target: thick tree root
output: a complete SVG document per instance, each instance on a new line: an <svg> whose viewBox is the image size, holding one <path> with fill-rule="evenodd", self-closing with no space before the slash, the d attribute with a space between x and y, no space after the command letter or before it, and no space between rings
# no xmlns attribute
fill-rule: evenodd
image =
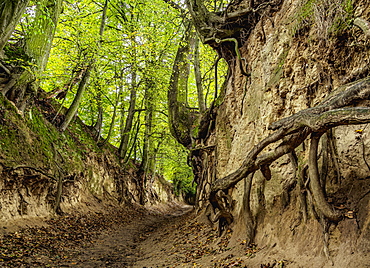
<svg viewBox="0 0 370 268"><path fill-rule="evenodd" d="M308 166L310 178L310 187L312 192L316 207L325 217L331 221L337 222L341 219L342 215L338 212L333 209L326 200L323 189L325 186L320 184L320 178L318 170L317 157L317 153L319 141L322 133L313 133L311 139L311 143L309 155L309 159Z"/></svg>
<svg viewBox="0 0 370 268"><path fill-rule="evenodd" d="M223 214L230 211L225 210L222 199L218 198L216 193L225 192L250 174L260 169L266 178L270 179L270 173L268 167L271 163L285 154L290 153L304 141L311 132L312 134L310 153L309 170L311 180L310 184L314 200L318 210L330 221L337 221L341 219L342 215L333 210L326 201L323 189L324 185L320 184L319 175L317 165L317 149L320 136L327 131L337 126L345 125L370 123L370 107L345 107L355 105L370 98L370 77L345 85L337 89L332 95L315 107L303 110L291 116L278 121L273 124L268 128L275 131L253 147L247 155L240 168L225 177L216 179L211 186L210 201L214 208L219 208ZM282 141L275 149L263 155L259 155L267 146L280 140Z"/></svg>
<svg viewBox="0 0 370 268"><path fill-rule="evenodd" d="M332 162L333 162L337 178L336 177L335 183L341 183L341 172L339 164L339 157L337 151L334 137L333 133L333 129L329 129L327 133L328 143L328 147Z"/></svg>
<svg viewBox="0 0 370 268"><path fill-rule="evenodd" d="M255 219L253 217L252 212L250 206L250 198L253 179L254 173L251 173L244 181L244 192L242 209L242 213L245 219L246 229L246 239L247 244L252 244L255 236L256 229Z"/></svg>
<svg viewBox="0 0 370 268"><path fill-rule="evenodd" d="M353 21L353 24L360 28L364 33L366 36L366 37L370 39L370 23L366 20L362 18L359 17L357 18Z"/></svg>
<svg viewBox="0 0 370 268"><path fill-rule="evenodd" d="M320 223L323 229L323 250L325 255L327 259L330 263L332 265L334 264L332 259L330 255L329 248L329 234L330 222L327 221L323 215L321 215L320 219Z"/></svg>
<svg viewBox="0 0 370 268"><path fill-rule="evenodd" d="M299 187L299 195L300 205L302 216L303 222L306 223L308 218L308 214L307 203L306 199L307 191L305 185L304 180L306 176L306 172L308 168L308 165L306 165L300 169L299 172L299 176L298 174L297 180Z"/></svg>

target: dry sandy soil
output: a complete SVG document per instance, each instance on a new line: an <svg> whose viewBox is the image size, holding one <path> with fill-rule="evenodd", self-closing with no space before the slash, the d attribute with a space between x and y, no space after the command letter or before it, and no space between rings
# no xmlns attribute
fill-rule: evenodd
<svg viewBox="0 0 370 268"><path fill-rule="evenodd" d="M65 215L54 219L48 220L37 226L31 226L15 231L9 226L1 226L0 241L0 267L246 267L250 268L313 267L307 264L303 259L299 262L293 260L270 258L268 254L256 246L246 245L244 240L230 241L232 230L219 237L216 230L208 225L197 221L192 207L179 204L154 208L148 210L140 207L133 207L129 209L106 208L104 212L93 212L82 214Z"/></svg>
<svg viewBox="0 0 370 268"><path fill-rule="evenodd" d="M17 222L18 226L11 224L1 226L0 239L0 267L247 267L245 260L253 256L255 249L245 248L245 252L237 252L234 247L229 247L230 232L220 238L215 230L204 224L198 222L191 206L174 204L169 206L146 209L135 207L128 209L105 208L105 212L93 212L82 214L65 215L61 217L40 222L26 220ZM28 223L26 228L20 228ZM265 267L280 267L270 265ZM243 241L239 241L242 246Z"/></svg>

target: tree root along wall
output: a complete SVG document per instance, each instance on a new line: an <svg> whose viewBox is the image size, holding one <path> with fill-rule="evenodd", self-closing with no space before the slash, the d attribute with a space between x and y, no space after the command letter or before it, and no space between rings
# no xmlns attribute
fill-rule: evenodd
<svg viewBox="0 0 370 268"><path fill-rule="evenodd" d="M370 9L365 1L352 1L351 8L343 9L342 2L335 1L337 13L330 14L335 18L327 28L323 27L324 12L331 13L332 5L325 12L319 5L334 3L327 1L291 1L276 2L259 1L259 8L265 3L265 8L252 16L249 25L241 24L242 30L227 37L226 31L220 32L222 39L233 37L238 41L241 58L246 59L250 77L245 77L238 63L238 55L233 55L233 48L228 43L215 40L202 31L205 27L198 29L205 39L229 61L232 75L228 81L222 104L214 108L215 127L207 137L197 142L208 150L193 151L193 162L198 178L198 199L200 208L205 207L204 212L210 222L216 222L220 231L231 227L238 238L257 243L272 255L289 258L302 255L321 256L324 263L330 258L340 268L350 264L361 266L360 259L369 259L369 217L370 199L368 181L369 143L367 125L370 119L369 106L369 75L367 67L370 59L370 45L365 22L370 21ZM241 17L239 21L244 21L250 13L241 13L243 6L233 6L233 16L239 12ZM225 14L224 28L231 19ZM189 8L194 4L200 1L190 1ZM233 17L233 26L238 20ZM249 175L255 173L253 181ZM197 24L203 23L198 17Z"/></svg>

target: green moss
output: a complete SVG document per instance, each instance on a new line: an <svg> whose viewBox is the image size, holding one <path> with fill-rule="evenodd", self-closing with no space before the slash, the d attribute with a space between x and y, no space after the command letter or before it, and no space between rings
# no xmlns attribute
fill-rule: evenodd
<svg viewBox="0 0 370 268"><path fill-rule="evenodd" d="M292 19L296 23L292 29L292 34L295 35L303 30L311 27L315 27L317 38L327 39L329 37L339 36L352 25L354 15L353 0L305 0Z"/></svg>
<svg viewBox="0 0 370 268"><path fill-rule="evenodd" d="M0 130L0 158L3 165L9 167L13 167L19 165L24 165L47 169L56 169L55 161L62 167L66 174L72 174L77 172L84 171L84 165L82 160L84 156L89 150L98 148L94 143L93 139L82 130L83 126L76 127L80 133L71 135L62 133L45 119L43 115L38 108L34 107L21 116L16 108L7 100L0 96L0 115L1 119ZM83 144L71 136L82 136Z"/></svg>
<svg viewBox="0 0 370 268"><path fill-rule="evenodd" d="M271 78L267 84L267 88L268 86L269 88L274 86L278 83L282 76L283 72L283 67L285 63L285 61L288 55L290 48L291 47L285 47L283 51L279 56L277 60L278 63L277 63L276 67L275 67Z"/></svg>
<svg viewBox="0 0 370 268"><path fill-rule="evenodd" d="M314 13L314 7L315 3L319 0L307 0L302 6L300 10L300 12L298 12L297 16L300 22L307 20L311 20Z"/></svg>
<svg viewBox="0 0 370 268"><path fill-rule="evenodd" d="M352 0L346 0L341 4L342 12L339 11L333 21L333 24L330 26L328 34L332 35L333 36L339 36L346 30L352 26L354 18L354 9L353 5Z"/></svg>
<svg viewBox="0 0 370 268"><path fill-rule="evenodd" d="M6 56L6 60L5 58L4 62L10 64L17 66L28 66L32 65L31 61L33 60L25 53L23 46L18 46L11 44L7 44L4 49L4 53Z"/></svg>
<svg viewBox="0 0 370 268"><path fill-rule="evenodd" d="M22 163L24 159L30 159L26 152L32 149L31 145L32 141L32 138L28 132L27 128L24 124L21 116L15 107L1 95L0 99L1 113L0 136L1 137L0 146L1 151L0 153L1 157L7 166L13 166Z"/></svg>
<svg viewBox="0 0 370 268"><path fill-rule="evenodd" d="M198 137L199 131L199 125L195 126L192 130L192 137Z"/></svg>

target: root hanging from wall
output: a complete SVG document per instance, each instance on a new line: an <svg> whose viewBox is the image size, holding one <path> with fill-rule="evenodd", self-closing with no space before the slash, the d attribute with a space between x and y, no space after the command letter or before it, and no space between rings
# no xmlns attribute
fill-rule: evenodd
<svg viewBox="0 0 370 268"><path fill-rule="evenodd" d="M329 220L334 222L338 222L341 218L341 214L334 210L331 206L327 201L325 195L325 185L321 185L320 181L320 177L318 169L317 157L318 145L321 137L323 133L311 133L311 142L309 154L308 168L310 177L310 186L315 204L319 212L323 214Z"/></svg>
<svg viewBox="0 0 370 268"><path fill-rule="evenodd" d="M239 214L241 219L240 220L245 223L243 235L247 245L254 243L255 234L256 230L256 221L253 216L252 213L250 205L250 198L252 186L253 181L254 173L252 173L245 179L244 180L244 185L243 203Z"/></svg>

